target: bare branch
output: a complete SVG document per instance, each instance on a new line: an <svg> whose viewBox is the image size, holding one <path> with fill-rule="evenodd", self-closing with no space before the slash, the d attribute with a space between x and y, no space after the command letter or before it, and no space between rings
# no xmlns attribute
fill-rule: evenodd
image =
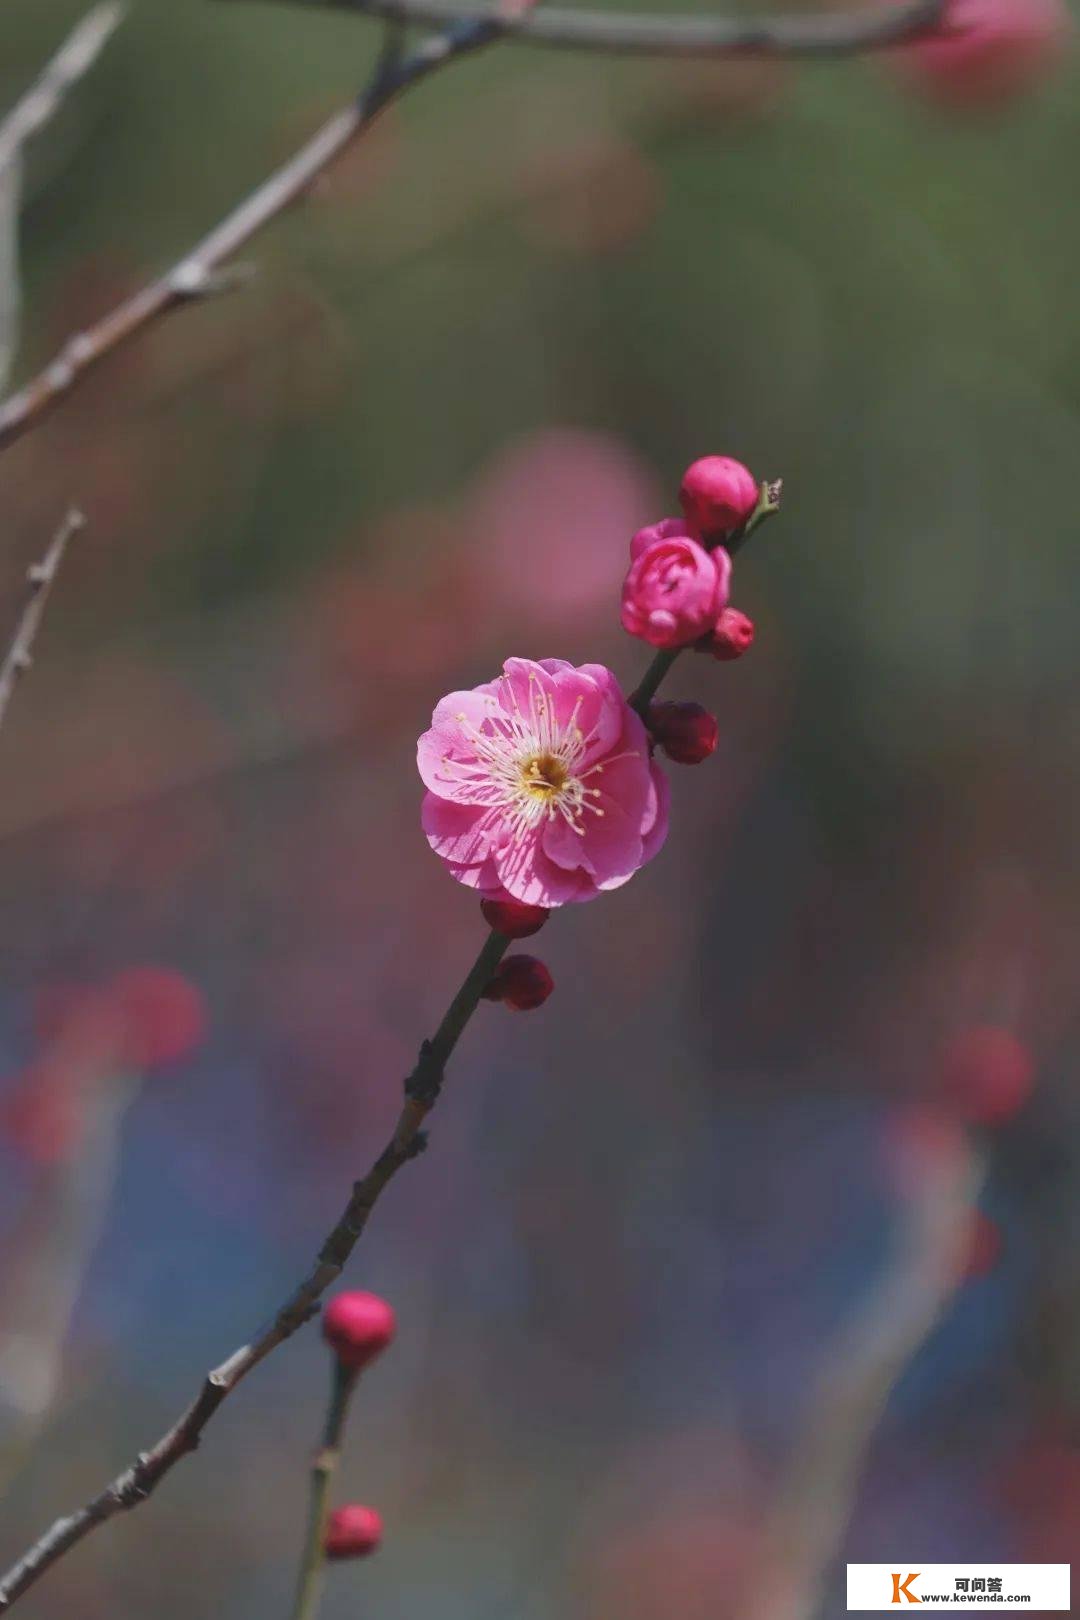
<svg viewBox="0 0 1080 1620"><path fill-rule="evenodd" d="M451 0L285 0L286 3L436 25L455 19L462 22L499 22L502 31L527 43L564 48L661 55L837 56L855 53L907 40L934 25L940 18L944 0L909 0L900 6L879 5L846 12L735 17L677 16L539 7L483 6Z"/></svg>
<svg viewBox="0 0 1080 1620"><path fill-rule="evenodd" d="M116 0L107 0L104 4L97 5L77 26L31 88L0 123L0 170L4 169L28 138L35 134L54 115L68 91L87 73L125 14L125 6Z"/></svg>
<svg viewBox="0 0 1080 1620"><path fill-rule="evenodd" d="M0 727L4 721L15 687L32 662L32 652L50 592L72 537L86 522L80 511L72 508L67 514L43 558L27 572L28 593L12 641L0 667Z"/></svg>
<svg viewBox="0 0 1080 1620"><path fill-rule="evenodd" d="M22 146L54 115L69 89L88 71L125 13L122 5L111 0L94 8L75 29L26 94L0 122L0 389L6 385L9 365L16 348L20 298L18 255L18 224Z"/></svg>
<svg viewBox="0 0 1080 1620"><path fill-rule="evenodd" d="M169 1470L198 1445L205 1427L229 1393L268 1355L311 1317L323 1292L336 1280L360 1237L380 1195L398 1171L427 1145L422 1127L440 1092L446 1064L510 942L504 935L491 932L431 1041L424 1041L415 1067L405 1084L405 1100L391 1138L366 1175L356 1183L341 1216L323 1244L307 1277L292 1291L267 1326L207 1375L193 1401L161 1438L79 1510L56 1521L0 1579L0 1611L6 1611L62 1557L100 1524L146 1500Z"/></svg>
<svg viewBox="0 0 1080 1620"><path fill-rule="evenodd" d="M222 278L229 259L259 232L305 194L311 186L398 95L456 57L475 51L497 38L505 25L484 19L452 26L421 41L408 55L381 61L369 88L327 122L292 158L273 174L174 266L84 331L73 336L45 370L0 405L0 449L19 438L48 413L78 382L105 358L160 317L178 307L222 290L236 280L231 269Z"/></svg>

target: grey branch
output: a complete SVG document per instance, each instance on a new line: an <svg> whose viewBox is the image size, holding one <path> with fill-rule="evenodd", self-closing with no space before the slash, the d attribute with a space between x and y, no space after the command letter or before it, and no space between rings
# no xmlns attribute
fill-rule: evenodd
<svg viewBox="0 0 1080 1620"><path fill-rule="evenodd" d="M288 4L345 11L437 26L451 20L497 24L502 32L528 43L564 48L658 55L838 56L852 54L901 42L929 29L940 19L944 0L911 0L899 5L876 5L846 12L735 17L681 16L582 10L544 6L518 12L450 0L284 0Z"/></svg>
<svg viewBox="0 0 1080 1620"><path fill-rule="evenodd" d="M27 577L27 596L11 643L0 667L0 726L3 725L14 690L22 675L31 666L33 649L50 593L72 536L84 526L85 520L80 512L73 508L68 512L43 558L29 570Z"/></svg>
<svg viewBox="0 0 1080 1620"><path fill-rule="evenodd" d="M228 262L251 239L301 197L330 166L398 95L453 59L479 49L499 36L504 24L485 20L453 25L420 41L409 54L382 61L368 88L318 130L298 152L244 200L181 260L87 329L71 337L49 366L0 405L0 449L17 439L38 422L102 360L162 316L179 307L233 285L237 277Z"/></svg>
<svg viewBox="0 0 1080 1620"><path fill-rule="evenodd" d="M971 1144L957 1145L956 1150L924 1168L922 1184L911 1193L900 1221L893 1258L881 1280L827 1352L765 1530L759 1580L745 1620L814 1620L820 1612L827 1571L841 1544L851 1512L858 1473L895 1383L945 1312L961 1280L964 1254L986 1165Z"/></svg>
<svg viewBox="0 0 1080 1620"><path fill-rule="evenodd" d="M544 44L661 54L834 54L856 52L912 37L938 21L944 0L907 0L906 4L828 15L745 19L673 18L507 7L477 10L445 0L293 0L298 3L366 11L396 22L431 21L448 25L404 56L385 59L368 89L323 126L299 152L246 199L184 258L85 331L74 335L45 370L0 405L0 449L25 434L107 356L164 314L197 298L223 290L222 270L232 256L306 191L396 96L447 62L507 35Z"/></svg>
<svg viewBox="0 0 1080 1620"><path fill-rule="evenodd" d="M4 169L28 138L35 134L54 115L68 91L87 73L125 14L125 7L116 0L108 0L94 8L77 26L31 88L0 123L0 172Z"/></svg>

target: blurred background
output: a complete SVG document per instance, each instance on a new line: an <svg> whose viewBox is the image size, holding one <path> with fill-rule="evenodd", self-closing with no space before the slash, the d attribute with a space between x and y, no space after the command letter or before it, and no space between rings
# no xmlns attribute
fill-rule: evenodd
<svg viewBox="0 0 1080 1620"><path fill-rule="evenodd" d="M717 709L720 751L695 773L673 765L673 833L663 854L615 896L559 914L537 942L558 990L528 1021L485 1006L463 1040L424 1160L394 1182L348 1275L397 1307L400 1340L363 1384L338 1494L378 1505L388 1526L378 1558L331 1571L324 1614L436 1620L742 1620L777 1553L769 1535L825 1380L844 1382L843 1347L896 1268L895 1237L958 1142L935 1112L943 1101L977 1127L988 1170L959 1284L864 1443L805 1613L843 1613L843 1560L1067 1559L1080 1508L1078 679L1074 472L1080 462L1079 73L1066 63L1028 98L991 110L928 103L885 63L621 62L508 46L452 67L389 114L310 199L253 244L251 285L157 325L0 459L0 598L13 623L23 576L72 498L88 513L1 741L0 1564L162 1432L208 1368L241 1342L297 1278L394 1120L401 1080L481 942L480 916L422 840L413 747L442 692L489 678L507 654L605 661L632 685L647 653L618 630L617 599L633 529L672 510L683 466L715 450L785 482L785 508L739 559L733 601L757 621L756 646L738 665L683 658L669 688ZM144 0L29 156L22 195L23 322L15 377L178 255L366 79L380 32L360 19L260 5ZM259 1369L149 1506L97 1533L26 1600L28 1617L286 1613L329 1367L311 1329ZM84 8L67 0L6 0L0 15L0 99L14 101Z"/></svg>

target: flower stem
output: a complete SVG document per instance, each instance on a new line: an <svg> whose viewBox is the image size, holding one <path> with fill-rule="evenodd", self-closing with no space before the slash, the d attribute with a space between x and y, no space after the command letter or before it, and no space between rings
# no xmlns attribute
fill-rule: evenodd
<svg viewBox="0 0 1080 1620"><path fill-rule="evenodd" d="M444 1075L445 1066L511 941L509 937L492 929L432 1038L423 1042L417 1062L406 1083L406 1096L427 1111L437 1099Z"/></svg>
<svg viewBox="0 0 1080 1620"><path fill-rule="evenodd" d="M629 705L644 719L649 705L682 649L676 648L662 650L656 653L639 684L629 699Z"/></svg>
<svg viewBox="0 0 1080 1620"><path fill-rule="evenodd" d="M344 1366L335 1359L332 1385L321 1445L312 1465L307 1529L291 1620L313 1620L318 1608L325 1562L324 1545L330 1505L330 1487L340 1458L342 1438L350 1396L357 1380L356 1370Z"/></svg>
<svg viewBox="0 0 1080 1620"><path fill-rule="evenodd" d="M427 1045L443 1065L447 1061L511 942L510 938L492 929L474 963L453 1000L435 1034Z"/></svg>

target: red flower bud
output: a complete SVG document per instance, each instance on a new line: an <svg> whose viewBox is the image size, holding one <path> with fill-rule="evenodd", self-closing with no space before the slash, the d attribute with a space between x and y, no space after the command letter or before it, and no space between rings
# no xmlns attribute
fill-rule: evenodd
<svg viewBox="0 0 1080 1620"><path fill-rule="evenodd" d="M664 701L651 704L648 712L647 726L658 746L674 761L686 764L697 764L709 757L716 749L719 737L719 728L715 717L697 703Z"/></svg>
<svg viewBox="0 0 1080 1620"><path fill-rule="evenodd" d="M522 903L508 896L502 899L486 898L481 900L481 912L491 928L509 938L518 939L529 937L539 931L550 916L549 908Z"/></svg>
<svg viewBox="0 0 1080 1620"><path fill-rule="evenodd" d="M499 965L483 995L486 999L502 1002L513 1010L531 1010L539 1007L547 1000L554 988L554 981L547 967L534 956L520 954L506 957Z"/></svg>
<svg viewBox="0 0 1080 1620"><path fill-rule="evenodd" d="M322 1325L323 1336L344 1366L356 1370L365 1367L388 1347L396 1334L396 1316L390 1305L377 1295L361 1291L352 1291L338 1295L330 1301L323 1312Z"/></svg>
<svg viewBox="0 0 1080 1620"><path fill-rule="evenodd" d="M368 1556L377 1550L382 1541L383 1527L381 1516L372 1508L359 1504L348 1504L336 1510L330 1515L324 1539L324 1550L327 1560L338 1560Z"/></svg>
<svg viewBox="0 0 1080 1620"><path fill-rule="evenodd" d="M730 661L741 657L753 643L755 631L753 620L735 608L725 608L717 620L710 636L703 645L717 660Z"/></svg>
<svg viewBox="0 0 1080 1620"><path fill-rule="evenodd" d="M707 456L692 463L684 474L679 494L680 504L693 531L707 543L713 544L743 525L756 508L759 495L758 485L749 470L737 460L723 456Z"/></svg>
<svg viewBox="0 0 1080 1620"><path fill-rule="evenodd" d="M105 993L113 999L121 1028L125 1059L134 1070L145 1071L176 1062L189 1055L205 1039L207 1020L206 1006L200 991L180 973L168 968L146 966L127 969L116 976Z"/></svg>
<svg viewBox="0 0 1080 1620"><path fill-rule="evenodd" d="M1018 1112L1027 1101L1033 1088L1035 1075L1034 1060L1025 1045L1007 1029L988 1025L970 1027L961 1031L947 1043L940 1060L941 1084L945 1099L955 1107L962 1118L979 1125L992 1126L1001 1124Z"/></svg>

